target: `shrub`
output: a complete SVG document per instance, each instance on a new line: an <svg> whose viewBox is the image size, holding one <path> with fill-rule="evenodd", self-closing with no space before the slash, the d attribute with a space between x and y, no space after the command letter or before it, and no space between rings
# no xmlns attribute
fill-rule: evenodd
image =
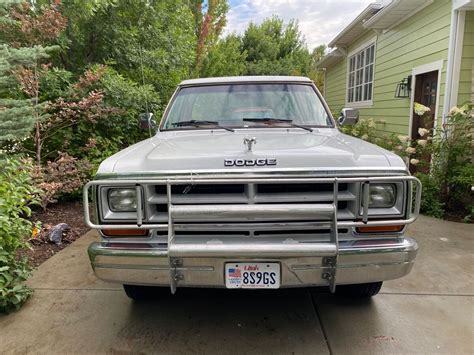
<svg viewBox="0 0 474 355"><path fill-rule="evenodd" d="M88 160L75 158L66 153L59 152L59 157L54 161L48 161L45 167L35 166L32 170L32 175L35 186L41 191L39 203L45 210L48 204L57 202L58 198L76 197L80 195L82 187L91 176L93 172L92 167Z"/></svg>
<svg viewBox="0 0 474 355"><path fill-rule="evenodd" d="M379 145L384 148L393 152L404 158L407 165L416 166L416 176L423 182L423 192L421 208L422 213L442 219L447 214L464 215L464 221L469 222L474 214L473 190L474 186L474 165L472 160L474 156L472 136L474 129L472 109L472 103L467 103L462 106L453 108L446 122L436 130L423 128L419 128L418 133L419 139L411 140L408 136L392 134L381 139L376 137L376 122L371 119L361 119L354 127L343 127L343 132ZM425 113L430 109L416 102L415 112L419 120L425 120ZM431 155L431 162L427 159Z"/></svg>
<svg viewBox="0 0 474 355"><path fill-rule="evenodd" d="M31 164L10 158L0 158L0 311L7 312L20 307L33 292L22 283L29 276L29 269L25 260L18 260L16 253L19 248L26 246L26 240L32 233L32 223L27 219L31 214L30 205L37 202L38 191L33 186L30 176L32 169Z"/></svg>
<svg viewBox="0 0 474 355"><path fill-rule="evenodd" d="M57 151L66 152L70 155L79 159L87 159L95 165L102 160L124 148L148 137L148 132L140 130L138 122L139 113L149 111L154 113L156 117L160 117L161 111L160 98L151 85L140 85L124 77L110 67L102 65L93 65L88 69L75 81L70 80L67 72L61 73L56 71L53 76L49 70L44 77L46 87L59 94L63 90L64 95L52 99L47 107L49 116L48 120L41 126L44 134L43 155L42 163L58 157ZM97 146L106 150L103 154L90 148L91 139L97 141ZM34 145L31 139L23 144L27 150L35 151ZM64 80L60 81L57 77L62 75Z"/></svg>
<svg viewBox="0 0 474 355"><path fill-rule="evenodd" d="M85 155L92 165L93 170L96 170L101 162L112 155L116 153L122 149L122 137L117 137L113 136L109 138L104 137L100 136L91 137L83 149Z"/></svg>
<svg viewBox="0 0 474 355"><path fill-rule="evenodd" d="M421 180L423 187L422 196L420 209L422 213L431 216L438 218L443 218L445 212L444 208L444 204L440 200L440 188L436 181L433 177L428 174L419 173L414 175Z"/></svg>
<svg viewBox="0 0 474 355"><path fill-rule="evenodd" d="M440 192L439 197L446 205L447 212L461 212L464 216L472 214L473 203L474 169L474 165L472 160L474 155L472 136L474 129L472 110L472 104L466 104L461 107L452 109L448 121L438 130L430 143L425 149L431 152L433 161L430 173L440 187Z"/></svg>
<svg viewBox="0 0 474 355"><path fill-rule="evenodd" d="M460 107L456 107L451 110L450 115L445 123L435 131L422 128L418 130L419 139L413 142L410 148L410 163L416 166L418 178L424 183L422 207L422 213L441 218L447 214L464 216L464 221L469 222L474 208L472 186L474 186L474 165L472 161L474 154L471 135L474 129L471 104L466 104ZM418 104L415 111L421 120L426 111L423 106ZM423 158L431 155L431 162Z"/></svg>
<svg viewBox="0 0 474 355"><path fill-rule="evenodd" d="M376 121L371 118L366 119L362 118L353 126L343 126L342 131L347 134L373 143L377 143Z"/></svg>

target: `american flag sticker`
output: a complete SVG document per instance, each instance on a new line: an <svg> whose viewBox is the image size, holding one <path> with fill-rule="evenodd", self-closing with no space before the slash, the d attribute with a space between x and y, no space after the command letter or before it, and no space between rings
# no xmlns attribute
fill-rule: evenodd
<svg viewBox="0 0 474 355"><path fill-rule="evenodd" d="M237 268L229 268L228 271L229 278L230 277L240 278L241 276L241 270Z"/></svg>

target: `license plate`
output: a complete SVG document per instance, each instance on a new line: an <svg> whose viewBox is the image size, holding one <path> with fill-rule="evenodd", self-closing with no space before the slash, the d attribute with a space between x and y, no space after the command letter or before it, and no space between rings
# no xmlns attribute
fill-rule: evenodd
<svg viewBox="0 0 474 355"><path fill-rule="evenodd" d="M235 263L225 263L225 280L227 288L258 289L275 289L280 287L280 263L241 263L237 262Z"/></svg>

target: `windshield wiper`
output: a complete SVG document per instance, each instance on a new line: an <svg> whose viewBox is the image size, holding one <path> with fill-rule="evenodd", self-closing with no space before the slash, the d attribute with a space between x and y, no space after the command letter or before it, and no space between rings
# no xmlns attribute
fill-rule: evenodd
<svg viewBox="0 0 474 355"><path fill-rule="evenodd" d="M261 122L265 124L278 123L286 123L293 127L295 127L303 129L308 131L313 132L313 129L309 127L293 123L291 119L287 119L267 118L245 118L241 119L244 121L255 122Z"/></svg>
<svg viewBox="0 0 474 355"><path fill-rule="evenodd" d="M197 127L207 125L211 125L217 128L223 129L231 132L235 132L235 130L228 127L223 126L219 125L219 123L215 121L211 121L193 120L187 120L189 121L184 121L172 123L172 125L177 127L186 126L193 126Z"/></svg>

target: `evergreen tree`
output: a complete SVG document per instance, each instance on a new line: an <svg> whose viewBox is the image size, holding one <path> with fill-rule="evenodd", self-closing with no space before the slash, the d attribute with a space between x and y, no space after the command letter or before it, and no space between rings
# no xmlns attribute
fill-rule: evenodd
<svg viewBox="0 0 474 355"><path fill-rule="evenodd" d="M12 46L4 35L8 32L3 30L13 26L16 20L11 17L11 8L19 2L10 0L0 0L0 30L2 30L2 36L0 36L0 141L10 140L23 138L29 134L33 128L37 120L42 119L41 106L38 101L38 93L39 89L37 73L38 62L48 57L48 53L57 47L50 46L46 47L36 45L25 47ZM32 75L28 78L23 75L25 68L30 68ZM26 99L24 92L28 92Z"/></svg>
<svg viewBox="0 0 474 355"><path fill-rule="evenodd" d="M17 70L22 67L35 67L40 60L48 57L47 53L48 49L37 46L29 48L13 48L5 44L0 44L0 141L10 140L22 138L28 135L33 129L38 114L35 110L36 99L37 95L32 95L32 98L24 98L19 86L17 78Z"/></svg>

